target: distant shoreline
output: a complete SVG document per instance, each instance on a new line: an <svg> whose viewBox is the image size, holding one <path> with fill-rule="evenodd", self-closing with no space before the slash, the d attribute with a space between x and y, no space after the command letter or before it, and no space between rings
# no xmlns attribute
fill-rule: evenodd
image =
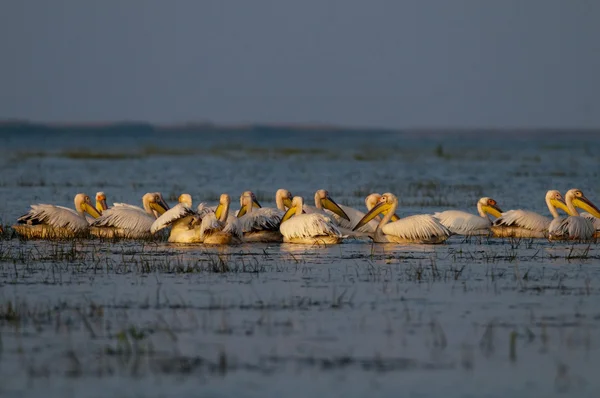
<svg viewBox="0 0 600 398"><path fill-rule="evenodd" d="M94 122L41 122L13 119L0 120L0 132L20 132L24 133L31 132L77 132L86 131L100 132L121 131L125 129L130 131L165 132L231 132L254 131L309 132L313 131L334 132L356 132L367 131L371 132L424 133L542 133L600 133L600 128L538 127L540 128L526 127L522 128L514 127L501 128L489 127L478 128L474 127L450 127L446 128L434 127L392 128L360 126L348 126L328 124L308 123L257 123L235 124L217 124L210 122L193 122L166 124L132 121Z"/></svg>

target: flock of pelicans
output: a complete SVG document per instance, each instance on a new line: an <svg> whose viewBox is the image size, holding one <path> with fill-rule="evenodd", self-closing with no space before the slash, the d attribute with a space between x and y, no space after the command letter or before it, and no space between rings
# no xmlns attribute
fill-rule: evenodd
<svg viewBox="0 0 600 398"><path fill-rule="evenodd" d="M210 207L203 203L194 208L190 194L181 194L176 205L170 208L159 192L147 193L142 198L142 207L121 203L107 207L105 193L97 192L95 206L87 194L79 193L74 198L75 210L60 206L45 204L32 205L28 213L20 217L12 228L21 237L31 239L45 239L96 236L106 238L144 239L168 235L168 241L175 243L197 243L227 245L245 242L284 242L300 244L336 244L348 237L359 238L368 237L377 242L438 244L444 242L452 235L534 238L544 238L552 240L593 240L600 235L600 210L578 189L569 189L564 198L558 190L547 191L545 199L551 218L526 210L511 210L503 213L494 199L483 197L477 203L478 215L458 210L449 210L432 214L413 215L402 218L397 216L398 198L392 193L368 195L365 200L367 212L337 204L325 189L315 192L315 207L306 205L300 196L293 197L288 190L280 189L275 194L276 208L262 207L250 190L240 196L240 208L237 212L230 211L230 196L222 193L217 206ZM564 211L566 216L559 215L558 210Z"/></svg>

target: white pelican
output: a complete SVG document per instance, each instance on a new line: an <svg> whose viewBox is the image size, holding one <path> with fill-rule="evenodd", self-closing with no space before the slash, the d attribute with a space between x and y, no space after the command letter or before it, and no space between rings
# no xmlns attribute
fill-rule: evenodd
<svg viewBox="0 0 600 398"><path fill-rule="evenodd" d="M171 228L169 235L168 241L172 243L202 243L203 239L200 228L202 216L204 213L209 211L203 203L199 205L197 211L192 209L192 199L191 195L184 193L179 196L178 201L179 203L164 213L153 222L150 228L150 232L154 234L160 230L170 226Z"/></svg>
<svg viewBox="0 0 600 398"><path fill-rule="evenodd" d="M554 219L549 228L549 240L590 240L594 238L595 230L593 221L584 217L580 216L574 204L575 199L579 205L586 209L589 209L597 213L599 212L596 206L586 198L582 191L578 189L570 189L565 196L565 200L569 216L563 219Z"/></svg>
<svg viewBox="0 0 600 398"><path fill-rule="evenodd" d="M531 211L523 210L510 210L504 213L494 221L492 228L492 232L495 237L539 238L547 238L549 228L551 223L551 219ZM553 218L560 218L556 208L560 208L568 214L569 210L566 205L560 193L556 190L550 190L546 193L545 200L548 208Z"/></svg>
<svg viewBox="0 0 600 398"><path fill-rule="evenodd" d="M93 206L89 196L83 193L79 193L74 197L75 211L65 207L46 204L31 205L31 210L26 214L18 218L17 224L12 227L19 236L31 239L40 239L67 238L85 236L89 235L89 223L85 217L86 213L95 218L101 217L101 213Z"/></svg>
<svg viewBox="0 0 600 398"><path fill-rule="evenodd" d="M384 215L372 237L374 242L381 243L416 243L433 244L442 243L447 240L451 233L447 228L440 223L437 219L430 215L415 215L398 219L400 220L389 223L397 210L398 202L397 197L391 193L384 193L380 199L378 204L365 215L353 229L356 230L380 214Z"/></svg>
<svg viewBox="0 0 600 398"><path fill-rule="evenodd" d="M111 238L146 239L153 237L150 230L152 224L158 216L167 211L170 208L158 191L153 193L146 193L142 198L143 208L132 205L120 203L115 203L113 207L103 212L102 216L95 220L91 225L91 234L98 237Z"/></svg>
<svg viewBox="0 0 600 398"><path fill-rule="evenodd" d="M600 239L600 210L595 206L587 198L582 200L582 198L576 195L573 201L574 206L586 211L580 215L589 220L594 224L595 231L595 237ZM583 193L580 195L583 196Z"/></svg>
<svg viewBox="0 0 600 398"><path fill-rule="evenodd" d="M201 227L201 233L204 244L225 245L238 244L242 242L243 238L243 234L237 218L229 214L230 198L228 194L221 194L219 204L214 212L209 212L202 217Z"/></svg>
<svg viewBox="0 0 600 398"><path fill-rule="evenodd" d="M497 206L497 202L493 198L483 197L477 203L477 208L479 216L463 211L457 210L449 210L440 212L436 212L433 216L437 219L454 234L458 235L473 236L491 235L492 222L489 217L489 215L499 218L502 214L502 210Z"/></svg>
<svg viewBox="0 0 600 398"><path fill-rule="evenodd" d="M106 196L104 192L101 191L96 193L96 209L101 213L106 210L108 209L108 207L106 203Z"/></svg>
<svg viewBox="0 0 600 398"><path fill-rule="evenodd" d="M343 238L342 234L330 217L324 214L318 213L311 213L307 214L303 213L303 201L301 197L297 196L292 199L292 205L283 216L280 227L280 231L283 236L283 241L287 243L306 244L314 245L315 244L336 244L341 242Z"/></svg>
<svg viewBox="0 0 600 398"><path fill-rule="evenodd" d="M325 215L331 218L332 217L332 213L337 214L339 218L346 220L346 222L350 222L350 217L345 212L330 196L328 190L321 189L316 191L314 196L315 206L303 205L303 212L309 214L317 213ZM341 232L352 233L351 229L342 227L335 218L332 218L333 221Z"/></svg>
<svg viewBox="0 0 600 398"><path fill-rule="evenodd" d="M283 237L279 229L287 205L288 208L292 206L292 198L290 192L284 189L279 189L276 194L276 200L277 208L262 208L258 202L255 196L251 191L247 191L242 194L240 198L240 203L241 207L237 215L239 219L244 236L245 242L281 242Z"/></svg>

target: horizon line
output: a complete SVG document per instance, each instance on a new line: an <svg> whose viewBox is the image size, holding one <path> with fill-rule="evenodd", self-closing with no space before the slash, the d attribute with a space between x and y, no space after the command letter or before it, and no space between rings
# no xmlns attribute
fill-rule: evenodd
<svg viewBox="0 0 600 398"><path fill-rule="evenodd" d="M142 121L133 119L96 121L44 121L16 118L0 118L0 128L12 126L20 126L56 128L109 128L134 125L169 130L188 130L202 128L229 130L245 130L257 128L280 128L296 130L344 130L349 131L372 130L395 132L441 132L445 131L464 132L490 131L515 132L540 132L557 131L600 132L600 127L552 126L446 126L420 126L390 127L359 125L349 125L321 122L242 122L220 123L207 120L172 122L158 122Z"/></svg>

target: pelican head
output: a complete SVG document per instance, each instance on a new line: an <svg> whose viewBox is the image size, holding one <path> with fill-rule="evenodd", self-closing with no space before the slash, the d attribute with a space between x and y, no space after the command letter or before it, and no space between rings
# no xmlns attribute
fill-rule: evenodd
<svg viewBox="0 0 600 398"><path fill-rule="evenodd" d="M228 194L224 193L220 196L219 204L216 209L215 211L215 215L217 219L223 221L226 219L230 204L230 197Z"/></svg>
<svg viewBox="0 0 600 398"><path fill-rule="evenodd" d="M382 195L378 193L372 193L365 198L365 204L368 210L369 211L376 206L381 198ZM393 221L397 221L401 218L400 217L394 213L391 219ZM386 214L385 212L382 214Z"/></svg>
<svg viewBox="0 0 600 398"><path fill-rule="evenodd" d="M104 192L101 191L96 193L96 208L100 213L108 208L106 202L106 196Z"/></svg>
<svg viewBox="0 0 600 398"><path fill-rule="evenodd" d="M161 215L165 213L169 208L168 204L164 200L161 193L157 192L147 193L142 197L142 201L144 209L150 214L153 214L157 219Z"/></svg>
<svg viewBox="0 0 600 398"><path fill-rule="evenodd" d="M502 210L497 206L497 202L493 199L488 197L482 197L478 202L478 207L480 206L483 212L491 215L497 218L501 217L502 213Z"/></svg>
<svg viewBox="0 0 600 398"><path fill-rule="evenodd" d="M546 192L545 200L549 207L552 206L556 208L559 208L565 212L565 213L570 214L570 212L562 196L558 190L550 190Z"/></svg>
<svg viewBox="0 0 600 398"><path fill-rule="evenodd" d="M250 191L245 191L240 197L240 209L237 215L238 218L241 217L248 212L253 208L260 208L262 207L258 201L254 193Z"/></svg>
<svg viewBox="0 0 600 398"><path fill-rule="evenodd" d="M292 217L293 215L297 215L302 214L303 210L303 201L302 197L298 196L297 196L292 199L291 203L291 207L287 210L283 217L282 216L281 223L282 223L286 221Z"/></svg>
<svg viewBox="0 0 600 398"><path fill-rule="evenodd" d="M567 201L572 201L573 205L582 209L593 215L595 217L600 218L600 210L585 196L581 190L573 188L569 190L566 194Z"/></svg>
<svg viewBox="0 0 600 398"><path fill-rule="evenodd" d="M397 209L398 199L394 194L390 193L384 193L381 197L378 202L357 224L353 229L354 231L363 226L381 213L387 215L389 211L395 212L396 207Z"/></svg>
<svg viewBox="0 0 600 398"><path fill-rule="evenodd" d="M289 208L288 209L292 207L292 200L293 198L291 193L286 189L278 189L276 193L276 200L277 206L280 210L284 210L285 208Z"/></svg>
<svg viewBox="0 0 600 398"><path fill-rule="evenodd" d="M184 193L178 197L178 203L182 203L189 207L193 206L192 205L192 198L190 194Z"/></svg>
<svg viewBox="0 0 600 398"><path fill-rule="evenodd" d="M369 211L376 206L381 198L381 194L377 193L372 193L365 198L365 204L367 208Z"/></svg>
<svg viewBox="0 0 600 398"><path fill-rule="evenodd" d="M323 208L331 211L343 218L349 221L351 220L346 213L340 207L329 195L328 191L322 189L315 192L315 204L317 208Z"/></svg>
<svg viewBox="0 0 600 398"><path fill-rule="evenodd" d="M78 193L74 199L75 208L77 212L83 216L85 212L94 218L99 218L102 212L94 207L89 196L83 193Z"/></svg>

